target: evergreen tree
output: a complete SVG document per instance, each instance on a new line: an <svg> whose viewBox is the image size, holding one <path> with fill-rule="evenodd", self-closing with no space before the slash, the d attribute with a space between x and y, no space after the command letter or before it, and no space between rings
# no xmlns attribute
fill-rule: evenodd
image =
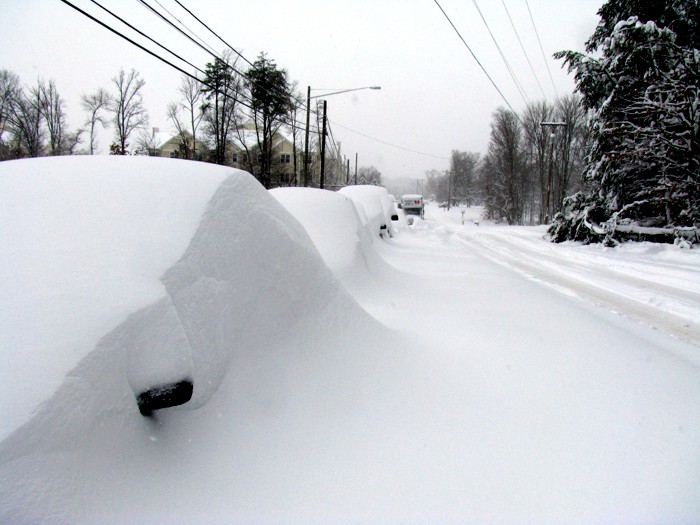
<svg viewBox="0 0 700 525"><path fill-rule="evenodd" d="M259 165L255 175L267 189L271 186L272 180L274 145L273 137L282 124L282 120L289 112L292 105L292 99L286 70L279 69L274 61L268 58L265 53L260 53L254 64L247 72L246 83L251 98L253 114L253 122L256 130Z"/></svg>
<svg viewBox="0 0 700 525"><path fill-rule="evenodd" d="M570 51L557 53L575 73L576 83L584 104L591 112L593 141L584 175L585 190L568 200L570 214L558 215L550 231L555 241L570 239L615 241L622 238L646 238L666 241L700 225L700 148L698 136L700 125L700 95L699 6L697 1L677 0L662 3L648 0L610 0L600 10L601 21L587 44L587 52L597 54L598 58Z"/></svg>
<svg viewBox="0 0 700 525"><path fill-rule="evenodd" d="M242 87L241 78L235 70L236 60L231 59L231 52L223 54L224 59L216 58L214 62L206 65L204 82L205 86L202 91L206 100L202 106L205 124L205 133L212 147L212 162L223 165L227 163L226 154L226 148L230 141L230 136L236 126L238 103Z"/></svg>

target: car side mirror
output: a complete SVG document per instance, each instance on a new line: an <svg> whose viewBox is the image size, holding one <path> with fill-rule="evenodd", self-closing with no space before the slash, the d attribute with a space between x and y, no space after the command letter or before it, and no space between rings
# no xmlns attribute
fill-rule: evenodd
<svg viewBox="0 0 700 525"><path fill-rule="evenodd" d="M392 214L391 219L393 221L397 221L399 220L399 216L396 214Z"/></svg>

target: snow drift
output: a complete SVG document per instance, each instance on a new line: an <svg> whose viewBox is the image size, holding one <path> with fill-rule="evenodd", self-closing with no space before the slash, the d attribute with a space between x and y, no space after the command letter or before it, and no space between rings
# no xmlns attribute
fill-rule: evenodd
<svg viewBox="0 0 700 525"><path fill-rule="evenodd" d="M3 344L35 340L36 346L2 352L16 386L38 384L42 393L28 404L23 392L2 391L1 405L27 409L24 423L15 421L0 442L0 523L49 523L695 523L700 515L700 369L691 356L698 348L568 292L578 288L543 286L543 277L613 265L638 267L640 254L619 253L596 258L580 247L555 245L541 239L542 230L466 223L458 210L426 209L426 217L387 241L362 228L361 216L343 195L307 189L266 191L248 175L225 168L162 159L80 158L0 163L0 182L2 234L8 236L0 273L14 300L3 297ZM141 417L134 393L157 380L173 383L192 377L196 390L187 404ZM640 265L640 272L656 269L655 290L676 288L675 279L697 281L694 250L684 250L682 264ZM24 243L27 224L51 210L50 218L32 229L41 241ZM515 260L543 270L534 276L516 270ZM83 217L81 190L94 204ZM681 296L697 306L695 287Z"/></svg>
<svg viewBox="0 0 700 525"><path fill-rule="evenodd" d="M191 456L190 441L180 441L200 428L216 426L216 419L239 404L277 410L288 401L284 394L292 370L311 370L332 355L339 363L381 345L378 341L386 331L362 311L336 281L301 225L247 173L190 162L112 157L47 159L1 163L2 230L13 249L5 251L1 273L10 290L3 298L3 355L6 373L2 402L4 412L19 415L2 423L6 438L0 445L0 517L2 522L99 521L159 520L175 496L187 502L187 476L179 480L181 489L156 495L141 484ZM186 408L203 408L215 395L226 378L234 394L221 398L207 411L183 412L164 410L153 421L140 416L133 393L154 382L175 381L193 377L195 393ZM179 442L163 462L164 447L156 451L153 444L162 436ZM200 453L206 455L207 445L200 443ZM34 396L25 395L32 387L38 390ZM346 333L353 330L352 346Z"/></svg>
<svg viewBox="0 0 700 525"><path fill-rule="evenodd" d="M380 186L368 185L358 185L356 186L347 186L340 189L338 193L348 196L352 200L355 205L363 223L372 235L381 237L386 236L392 237L396 234L396 230L392 222L391 218L395 213L393 204L386 189Z"/></svg>
<svg viewBox="0 0 700 525"><path fill-rule="evenodd" d="M397 271L387 264L376 251L375 244L379 237L373 232L379 227L369 226L360 218L355 203L343 192L335 192L310 188L280 188L269 191L271 195L277 199L304 227L327 265L348 291L354 294L366 287L376 285L378 280L392 279L391 273ZM370 194L371 199L376 199L376 194Z"/></svg>
<svg viewBox="0 0 700 525"><path fill-rule="evenodd" d="M27 420L38 404L49 397L60 385L68 371L93 350L99 340L133 313L164 298L167 294L160 278L185 252L212 195L231 171L199 164L193 175L192 164L140 158L60 158L0 162L0 230L5 248L0 251L0 270L3 292L0 296L0 360L0 439Z"/></svg>

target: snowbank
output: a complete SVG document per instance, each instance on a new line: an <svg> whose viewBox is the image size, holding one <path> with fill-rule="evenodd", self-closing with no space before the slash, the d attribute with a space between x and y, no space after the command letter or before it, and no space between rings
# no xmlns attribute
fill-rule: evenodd
<svg viewBox="0 0 700 525"><path fill-rule="evenodd" d="M366 185L358 185L356 186L347 186L340 189L338 193L348 196L354 203L363 222L374 237L380 237L386 235L393 237L396 231L391 219L392 215L395 213L393 204L386 189L380 186Z"/></svg>
<svg viewBox="0 0 700 525"><path fill-rule="evenodd" d="M235 462L254 458L239 455L229 443L259 418L290 411L304 425L334 411L344 395L325 398L331 384L345 392L366 388L367 369L375 371L387 355L372 352L394 337L353 302L327 268L303 227L247 173L190 162L141 158L80 158L19 161L0 165L3 194L3 231L9 241L3 260L3 278L13 289L3 302L3 317L15 310L15 324L5 323L4 357L18 379L34 385L52 379L29 404L22 393L3 391L3 410L24 410L23 417L4 429L11 434L0 443L0 522L159 522L175 519L195 522L204 517L231 515L215 509L229 499L220 493L238 473ZM133 392L156 379L179 379L184 374L194 377L193 411L163 410L146 419L139 414ZM255 444L268 440L267 431L253 435ZM28 249L21 241L29 234L37 237ZM42 325L25 326L34 314ZM40 401L44 401L27 422L28 412ZM40 286L31 281L34 274L44 279ZM108 312L90 316L99 306ZM209 499L196 496L201 488Z"/></svg>
<svg viewBox="0 0 700 525"><path fill-rule="evenodd" d="M460 210L426 209L426 217L387 243L366 231L344 195L307 189L266 191L246 173L181 161L110 159L52 159L0 166L0 183L5 190L46 162L54 178L71 180L72 173L108 173L103 192L127 179L123 192L142 200L145 181L153 180L154 197L126 217L118 194L93 211L98 230L124 228L97 246L111 248L132 296L128 307L114 303L124 317L94 324L105 331L84 354L52 355L67 371L29 420L0 441L0 523L605 523L694 523L700 515L700 367L684 357L699 348L543 283L510 267L516 260L560 278L571 268L587 276L615 258L590 259L591 252L545 242L538 230L462 222ZM142 418L133 394L156 378L173 381L192 376L196 390L188 410L164 409ZM95 252L74 241L69 256L50 260L55 276L73 275L61 289L70 294L83 281L101 285L102 275L69 273ZM698 283L693 250L677 250L688 255L684 264L649 265L645 254L614 252L645 275L652 268ZM47 197L41 180L14 193L36 209L57 205L66 236L76 235L81 219ZM186 170L183 184L194 185L166 215L180 227L158 218L160 205L179 193L177 179L164 176ZM2 277L22 275L14 265L24 249L15 234L3 259ZM49 289L36 296L53 305L54 324L72 309ZM644 281L658 293L680 288L665 276ZM25 369L15 368L18 385L42 366L29 359ZM3 209L3 225L19 228L17 208ZM135 247L128 241L151 229L151 221L163 225ZM121 291L113 281L95 304ZM360 295L351 277L355 271L367 284ZM380 256L394 266L374 266L368 256ZM682 290L685 300L696 300L696 287ZM123 209L102 221L113 201ZM21 305L21 287L15 284L14 299ZM25 329L3 321L17 335ZM13 403L5 391L0 403ZM151 242L166 243L154 252Z"/></svg>
<svg viewBox="0 0 700 525"><path fill-rule="evenodd" d="M4 248L0 252L0 273L3 291L0 298L0 439L28 420L35 408L58 388L68 371L95 348L97 342L131 314L165 297L166 291L160 278L184 253L214 192L233 171L214 166L147 158L62 157L0 162L0 229Z"/></svg>
<svg viewBox="0 0 700 525"><path fill-rule="evenodd" d="M377 279L390 279L389 273L396 270L389 267L376 251L374 243L375 236L361 219L354 203L344 192L335 192L310 188L280 188L269 191L271 195L277 199L304 227L319 251L324 261L335 275L352 294L362 287L375 284Z"/></svg>

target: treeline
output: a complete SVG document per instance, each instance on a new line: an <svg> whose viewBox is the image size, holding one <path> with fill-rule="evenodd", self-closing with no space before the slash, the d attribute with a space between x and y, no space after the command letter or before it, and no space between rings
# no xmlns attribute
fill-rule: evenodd
<svg viewBox="0 0 700 525"><path fill-rule="evenodd" d="M183 75L177 90L179 98L167 104L167 116L177 138L176 157L230 165L236 164L248 170L267 188L281 183L318 185L320 159L317 152L321 140L319 112L314 112L313 132L309 136L309 170L304 165L305 126L298 124L305 119L305 99L289 79L287 73L263 53L248 68L231 52L226 52L207 65L203 75ZM111 128L114 134L108 152L117 155L137 154L152 155L157 151L159 138L149 125L149 116L143 100L144 79L133 69L128 72L122 70L112 78L109 89L101 87L80 96L80 104L85 113L84 125L72 130L67 126L66 102L59 93L54 80L38 80L35 86L24 86L16 73L0 69L0 160L53 155L94 154L99 149L98 138L101 129ZM326 154L325 183L330 186L347 179L347 171L337 152ZM293 151L284 166L276 156L282 128L290 135ZM360 172L358 178L373 183L380 179L379 173Z"/></svg>
<svg viewBox="0 0 700 525"><path fill-rule="evenodd" d="M148 116L142 100L141 91L145 82L134 69L128 74L121 70L112 80L114 91L99 88L93 93L81 95L81 107L86 113L86 119L83 126L71 131L67 125L66 101L60 94L54 80L39 79L34 86L25 86L14 72L2 69L0 73L0 160L45 156L71 155L79 153L93 154L97 146L96 139L99 127L114 126L114 140L110 152L117 154L127 154L128 140L136 130L145 129L148 122ZM82 144L85 149L80 150Z"/></svg>
<svg viewBox="0 0 700 525"><path fill-rule="evenodd" d="M579 97L571 96L560 99L554 104L539 102L530 104L521 115L501 108L493 114L489 144L486 156L471 152L453 151L451 155L450 171L443 173L433 171L426 173L426 194L434 196L442 202L480 203L484 206L486 218L515 225L548 223L551 217L562 210L566 196L579 188L585 157L591 138L586 119L586 114Z"/></svg>
<svg viewBox="0 0 700 525"><path fill-rule="evenodd" d="M646 240L677 243L684 246L700 241L700 2L696 0L608 0L598 12L601 20L586 45L587 54L565 50L556 54L575 75L577 95L559 100L556 104L538 103L529 106L521 116L501 108L494 112L488 153L479 160L477 155L453 151L450 173L428 175L429 188L443 200L450 194L467 203L472 197L482 201L488 218L515 224L552 223L549 232L554 241L574 240L614 244L626 240ZM460 169L464 156L470 159L468 170Z"/></svg>

